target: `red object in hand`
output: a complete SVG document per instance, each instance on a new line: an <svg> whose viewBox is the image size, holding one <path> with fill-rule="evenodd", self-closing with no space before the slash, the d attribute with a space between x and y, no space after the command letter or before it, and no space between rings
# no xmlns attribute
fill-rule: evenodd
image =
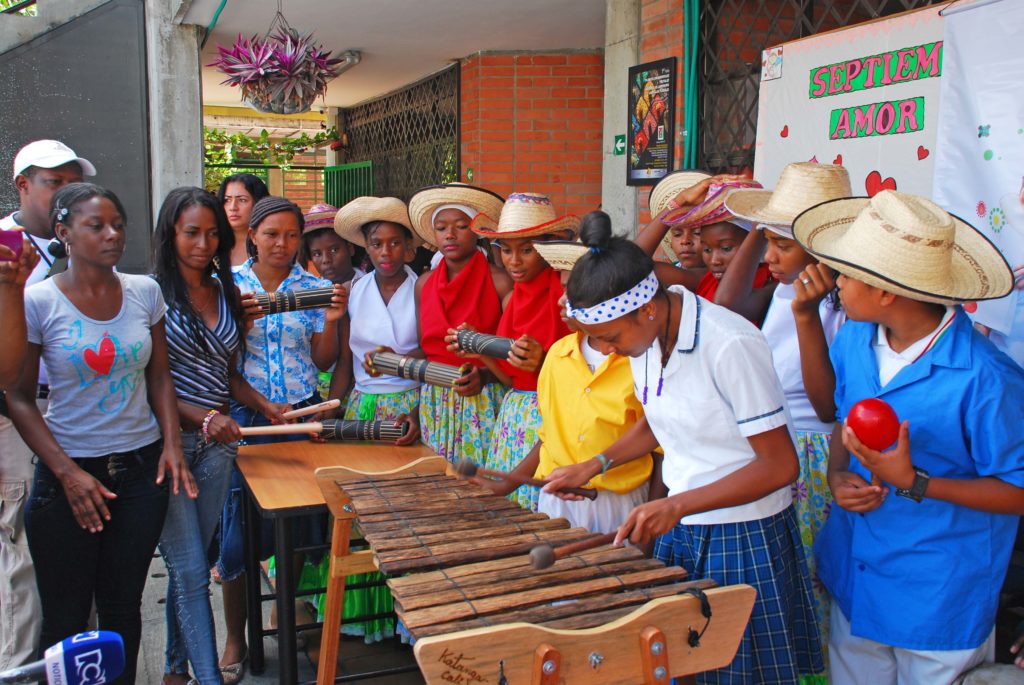
<svg viewBox="0 0 1024 685"><path fill-rule="evenodd" d="M862 443L872 449L880 451L890 446L897 441L899 435L900 423L896 413L890 405L884 401L876 398L869 398L856 403L851 409L847 418L847 424Z"/></svg>

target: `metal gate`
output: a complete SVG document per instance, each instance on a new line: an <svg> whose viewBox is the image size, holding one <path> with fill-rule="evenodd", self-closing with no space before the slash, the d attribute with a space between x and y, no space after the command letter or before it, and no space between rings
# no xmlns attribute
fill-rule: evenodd
<svg viewBox="0 0 1024 685"><path fill-rule="evenodd" d="M366 161L327 167L323 171L324 180L325 200L327 204L340 208L355 198L363 196L372 196L374 192L373 165L371 161Z"/></svg>
<svg viewBox="0 0 1024 685"><path fill-rule="evenodd" d="M344 158L351 162L372 161L373 187L378 195L398 197L407 201L415 191L424 186L457 181L459 174L460 103L460 65L456 65L401 90L346 110L344 116L349 145Z"/></svg>
<svg viewBox="0 0 1024 685"><path fill-rule="evenodd" d="M764 48L817 33L936 3L941 0L700 0L699 43L697 54L697 78L699 118L696 166L717 173L753 169L756 132L761 53Z"/></svg>

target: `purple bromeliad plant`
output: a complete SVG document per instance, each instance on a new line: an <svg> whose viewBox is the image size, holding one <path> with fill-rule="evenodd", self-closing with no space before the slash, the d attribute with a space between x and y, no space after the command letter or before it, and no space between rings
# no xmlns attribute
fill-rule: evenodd
<svg viewBox="0 0 1024 685"><path fill-rule="evenodd" d="M240 34L232 46L218 46L219 57L208 66L215 67L228 77L222 84L240 87L243 101L259 111L267 113L291 114L309 111L313 102L326 91L327 83L339 74L339 65L346 60L331 57L331 53L312 40L312 33L303 35L283 22L264 37L246 38Z"/></svg>

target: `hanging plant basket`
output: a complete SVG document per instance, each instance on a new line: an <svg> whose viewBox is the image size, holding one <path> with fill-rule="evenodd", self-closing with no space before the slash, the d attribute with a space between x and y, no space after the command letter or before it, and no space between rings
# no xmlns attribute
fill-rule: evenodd
<svg viewBox="0 0 1024 685"><path fill-rule="evenodd" d="M279 9L265 36L246 38L240 34L232 46L218 46L219 58L207 66L215 67L228 77L222 84L240 87L243 102L260 112L279 114L295 114L309 111L314 101L325 94L328 82L340 73L342 64L350 61L345 58L332 58L330 52L324 50L322 45L313 41L312 33L303 35L289 26Z"/></svg>

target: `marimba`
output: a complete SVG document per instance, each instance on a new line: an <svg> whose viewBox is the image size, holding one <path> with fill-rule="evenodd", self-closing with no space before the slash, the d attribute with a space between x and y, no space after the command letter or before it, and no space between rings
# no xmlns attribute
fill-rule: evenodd
<svg viewBox="0 0 1024 685"><path fill-rule="evenodd" d="M648 559L636 548L607 545L561 558L546 570L535 570L527 556L530 549L543 542L557 547L593 537L588 530L570 527L567 521L524 510L508 499L445 473L449 463L441 457L428 457L395 471L371 474L341 467L318 469L316 478L335 520L318 683L334 682L345 576L379 570L394 577L388 579L397 614L416 641L414 652L427 683L668 683L671 678L722 667L732 661L752 609L755 591L746 585L717 588L712 581L688 581L685 570ZM352 523L356 522L371 549L349 554Z"/></svg>

